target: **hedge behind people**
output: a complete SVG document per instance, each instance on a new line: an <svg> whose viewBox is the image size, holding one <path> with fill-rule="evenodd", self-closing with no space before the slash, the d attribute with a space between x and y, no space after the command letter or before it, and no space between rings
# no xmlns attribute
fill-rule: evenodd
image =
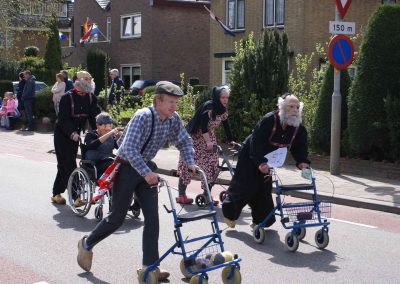
<svg viewBox="0 0 400 284"><path fill-rule="evenodd" d="M36 94L36 100L34 106L33 113L35 118L38 119L45 117L50 117L51 121L55 121L56 115L55 116L54 105L52 99L53 95L51 91L51 87L48 87L43 89Z"/></svg>

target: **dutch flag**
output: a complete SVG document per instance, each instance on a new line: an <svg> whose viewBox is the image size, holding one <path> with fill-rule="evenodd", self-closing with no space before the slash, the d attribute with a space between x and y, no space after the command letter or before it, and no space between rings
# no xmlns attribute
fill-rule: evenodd
<svg viewBox="0 0 400 284"><path fill-rule="evenodd" d="M219 23L222 28L224 29L225 33L230 35L234 37L235 35L235 33L228 27L223 23L221 19L216 16L204 5L204 7L209 13L211 18Z"/></svg>

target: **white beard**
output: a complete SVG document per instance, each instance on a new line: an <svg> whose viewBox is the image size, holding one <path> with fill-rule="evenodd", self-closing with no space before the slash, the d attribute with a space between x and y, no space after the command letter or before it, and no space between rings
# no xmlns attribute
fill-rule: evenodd
<svg viewBox="0 0 400 284"><path fill-rule="evenodd" d="M279 114L281 123L291 126L295 127L299 127L299 126L302 122L302 118L300 113L296 115L292 115L288 116L283 110L279 110Z"/></svg>

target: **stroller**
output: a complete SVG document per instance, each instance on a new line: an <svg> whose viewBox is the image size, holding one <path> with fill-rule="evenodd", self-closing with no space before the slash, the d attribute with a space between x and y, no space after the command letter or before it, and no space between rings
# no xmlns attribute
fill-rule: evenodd
<svg viewBox="0 0 400 284"><path fill-rule="evenodd" d="M166 180L161 178L157 187L167 186L171 209L169 209L164 205L165 210L173 215L174 223L175 227L174 232L175 242L156 262L139 272L138 279L138 283L150 283L148 284L158 283L154 270L170 253L183 256L180 265L180 269L183 275L193 284L197 283L202 284L208 283L208 279L207 272L221 268L223 268L222 273L222 277L223 283L233 283L237 284L241 283L241 276L239 263L241 260L237 255L233 255L225 250L221 236L221 231L219 228L213 202L208 203L210 209L204 210L199 210L178 215L175 208L174 199L172 196L171 189ZM200 220L211 217L211 225L212 233L207 234L199 237L191 238L188 237L184 238L180 228L186 223ZM207 186L207 179L205 174L202 170L198 170L200 177ZM198 249L189 250L187 246L200 242L202 243ZM205 187L209 198L211 197L208 186Z"/></svg>
<svg viewBox="0 0 400 284"><path fill-rule="evenodd" d="M98 179L100 178L94 161L90 160L85 160L85 155L86 151L85 144L83 144L81 140L79 141L82 159L79 163L79 167L74 170L69 177L67 189L68 193L68 200L70 207L74 213L81 217L87 215L92 205L97 205L94 213L96 220L101 221L103 218L103 205L106 203L105 198L107 198L110 210L112 203L112 194L110 190L105 190L105 193L98 199L93 198L97 187L98 189ZM130 209L133 215L136 219L140 214L140 207L134 195L132 199ZM80 207L75 207L74 202L79 197L83 205ZM110 159L114 159L111 156Z"/></svg>
<svg viewBox="0 0 400 284"><path fill-rule="evenodd" d="M327 219L331 216L331 202L327 201L319 201L315 182L315 178L313 168L303 169L302 176L312 181L308 184L302 184L282 185L277 176L275 169L271 169L271 175L274 179L276 190L276 206L263 221L255 226L253 232L253 238L258 243L263 243L265 238L265 233L264 229L268 221L274 214L280 216L281 222L284 228L290 230L285 237L285 243L288 250L294 252L298 249L300 240L304 239L307 227L322 227L315 234L315 242L318 248L322 249L326 248L329 243L328 227L330 223ZM313 190L313 200L310 202L294 203L283 203L281 196L286 193L298 190Z"/></svg>
<svg viewBox="0 0 400 284"><path fill-rule="evenodd" d="M237 160L238 154L242 146L241 144L234 142L232 144L233 148L229 149L232 153L228 154L230 155L225 154L221 146L219 145L214 145L214 151L218 153L222 161L218 166L218 169L216 173L215 181L221 173L228 170L232 178L236 168L234 164L229 160ZM200 194L196 196L195 201L196 205L202 208L207 205L206 198L205 194ZM219 198L222 203L226 197L227 193L226 185L219 184L224 189L219 193Z"/></svg>

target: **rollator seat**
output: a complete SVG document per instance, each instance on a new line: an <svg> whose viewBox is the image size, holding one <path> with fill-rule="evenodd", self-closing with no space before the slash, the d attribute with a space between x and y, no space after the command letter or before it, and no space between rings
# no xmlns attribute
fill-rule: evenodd
<svg viewBox="0 0 400 284"><path fill-rule="evenodd" d="M185 213L177 216L178 220L182 222L188 222L197 220L209 217L216 215L216 211L206 210L196 210L196 211Z"/></svg>
<svg viewBox="0 0 400 284"><path fill-rule="evenodd" d="M315 187L311 184L292 184L294 185L289 185L279 186L279 188L283 191L303 190L313 190L314 188Z"/></svg>

